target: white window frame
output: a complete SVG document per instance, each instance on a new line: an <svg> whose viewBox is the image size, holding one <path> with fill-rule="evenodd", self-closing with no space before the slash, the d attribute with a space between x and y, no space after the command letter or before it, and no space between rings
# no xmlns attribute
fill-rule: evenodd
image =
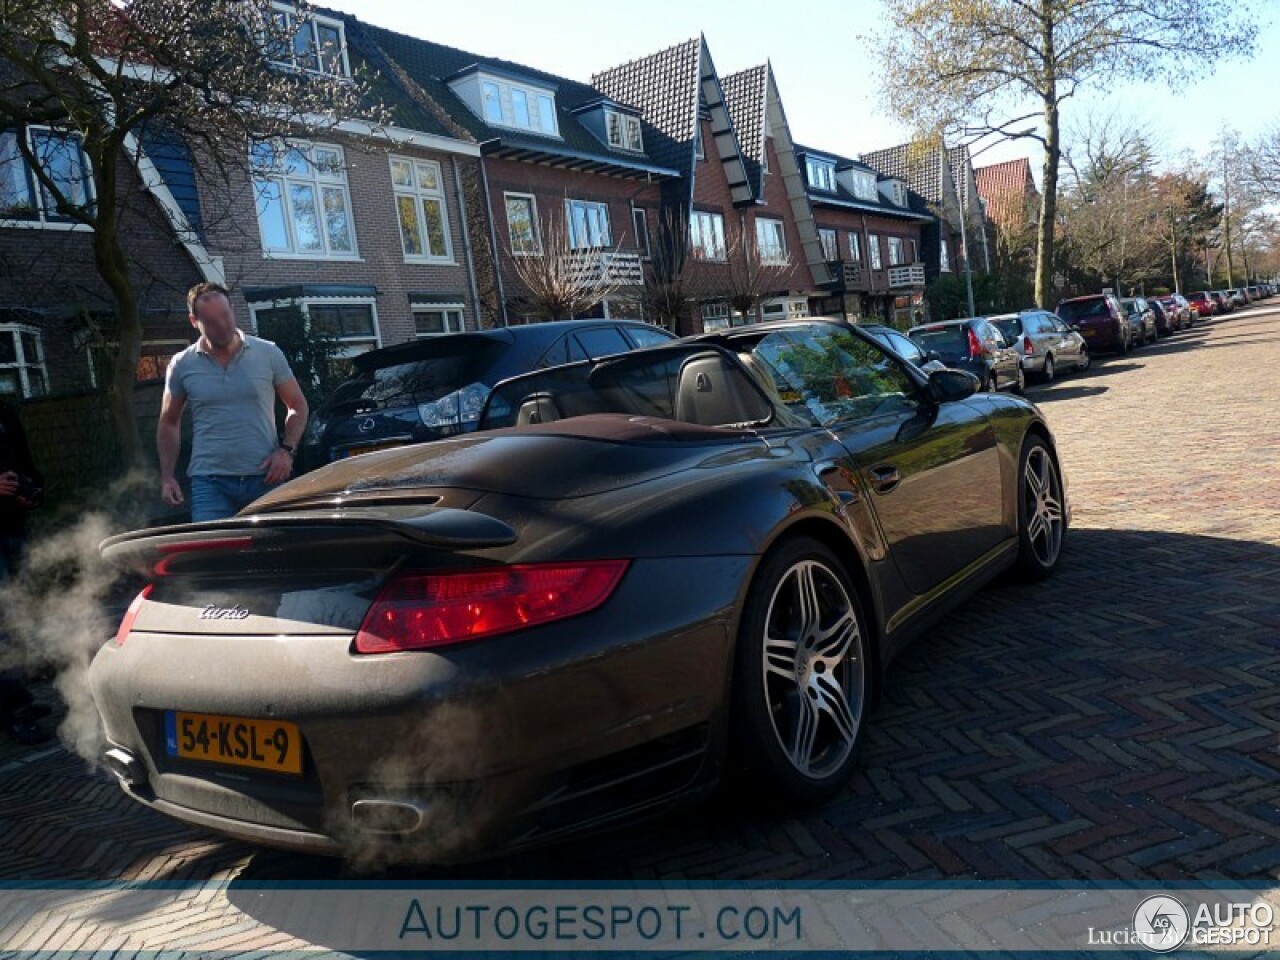
<svg viewBox="0 0 1280 960"><path fill-rule="evenodd" d="M397 155L392 155L389 159L392 181L393 198L396 204L396 215L405 263L425 263L452 264L454 260L448 206L445 191L442 165L437 161ZM419 239L424 250L428 248L429 237L422 209L424 200L436 201L439 205L445 249L443 254L422 253L413 255L404 249L404 227L400 222L399 201L401 197L413 199L418 217ZM413 183L409 185L396 185L396 163L409 164ZM420 168L434 169L437 187L433 189L422 185L419 176Z"/></svg>
<svg viewBox="0 0 1280 960"><path fill-rule="evenodd" d="M612 230L609 206L606 202L581 200L574 198L566 198L564 209L566 221L566 231L569 248L573 250L581 250L604 249L612 246ZM577 237L576 222L574 214L575 209L581 209L583 216L583 225L590 231L589 217L593 214L602 217L604 230L600 243L591 243L589 237Z"/></svg>
<svg viewBox="0 0 1280 960"><path fill-rule="evenodd" d="M806 178L810 187L830 192L836 192L836 163L816 157L806 157Z"/></svg>
<svg viewBox="0 0 1280 960"><path fill-rule="evenodd" d="M851 230L848 234L848 241L850 260L859 264L863 263L862 247L863 245L859 233Z"/></svg>
<svg viewBox="0 0 1280 960"><path fill-rule="evenodd" d="M729 328L732 324L733 313L727 301L713 301L700 304L699 310L704 332L708 332Z"/></svg>
<svg viewBox="0 0 1280 960"><path fill-rule="evenodd" d="M875 174L854 170L852 174L853 191L855 196L860 199L874 202L878 200L878 194Z"/></svg>
<svg viewBox="0 0 1280 960"><path fill-rule="evenodd" d="M290 139L284 142L283 152L278 144L271 148L277 152L276 160L297 149L306 155L308 174L289 173L282 169L273 169L269 175L253 170L251 174L255 192L255 202L264 259L315 260L352 262L360 260L358 239L343 148L337 144ZM288 188L292 185L310 186L314 191L322 251L298 250L292 197ZM326 188L341 190L351 237L351 251L331 251L324 216L323 192ZM267 181L278 187L289 248L284 250L269 248L263 223L261 206L262 183ZM336 151L341 174L321 173L312 159L316 150Z"/></svg>
<svg viewBox="0 0 1280 960"><path fill-rule="evenodd" d="M880 235L869 233L867 239L870 269L875 270L879 270L883 269L883 254L880 242Z"/></svg>
<svg viewBox="0 0 1280 960"><path fill-rule="evenodd" d="M543 252L542 241L536 196L532 194L513 192L504 192L504 213L507 219L508 237L511 252L513 256L540 256ZM528 201L533 232L533 249L517 250L516 240L511 231L511 222L508 204L513 199L524 201Z"/></svg>
<svg viewBox="0 0 1280 960"><path fill-rule="evenodd" d="M651 259L651 243L649 234L647 214L646 208L632 207L632 224L635 235L635 245L640 252L642 259L647 260Z"/></svg>
<svg viewBox="0 0 1280 960"><path fill-rule="evenodd" d="M784 221L771 218L757 217L755 223L757 250L762 263L774 265L784 264L790 261Z"/></svg>
<svg viewBox="0 0 1280 960"><path fill-rule="evenodd" d="M887 238L888 244L888 260L889 266L900 266L905 264L905 243L902 237L890 236Z"/></svg>
<svg viewBox="0 0 1280 960"><path fill-rule="evenodd" d="M835 261L839 259L838 231L833 228L818 227L818 233L819 239L825 261ZM830 244L828 244L826 238L830 237Z"/></svg>
<svg viewBox="0 0 1280 960"><path fill-rule="evenodd" d="M717 212L695 210L691 212L689 225L690 233L689 243L691 255L696 259L708 262L727 262L727 248L724 229L724 216ZM707 226L711 227L708 235Z"/></svg>
<svg viewBox="0 0 1280 960"><path fill-rule="evenodd" d="M558 124L558 111L555 91L535 85L520 83L490 74L480 73L476 77L479 100L475 107L478 116L488 125L527 132L542 136L561 137ZM491 85L497 90L500 119L491 118L486 110L485 85ZM527 125L517 122L513 96L513 92L519 92L524 98L529 121Z"/></svg>
<svg viewBox="0 0 1280 960"><path fill-rule="evenodd" d="M299 307L309 330L311 323L310 309L314 306L369 306L371 313L373 337L355 336L338 338L339 347L335 353L335 359L344 359L353 357L382 346L382 336L375 297L303 297L294 299L252 302L248 304L254 331L258 330L258 314L263 311Z"/></svg>
<svg viewBox="0 0 1280 960"><path fill-rule="evenodd" d="M46 209L44 189L20 152L13 159L15 163L0 165L0 177L9 177L12 184L14 177L22 177L28 200L32 204L32 217L0 217L0 227L15 228L91 232L92 226L66 219L52 219L57 214ZM0 136L10 134L23 137L32 154L39 155L32 139L33 132L40 132L75 140L79 145L79 160L84 174L83 183L87 205L94 205L97 199L90 161L83 148L83 139L77 132L60 130L47 125L30 124L23 126L0 130Z"/></svg>
<svg viewBox="0 0 1280 960"><path fill-rule="evenodd" d="M614 110L604 109L604 117L608 144L612 148L634 153L644 153L643 137L640 118ZM631 141L633 133L635 146L623 141ZM620 136L615 140L615 132Z"/></svg>
<svg viewBox="0 0 1280 960"><path fill-rule="evenodd" d="M440 304L413 304L410 311L414 326L415 339L426 339L466 331L465 315L467 307L462 303L442 303ZM426 313L439 313L443 315L445 329L438 333L424 333L417 330L417 315ZM456 326L451 322L456 319Z"/></svg>
<svg viewBox="0 0 1280 960"><path fill-rule="evenodd" d="M0 327L0 336L7 336L11 338L14 346L15 360L11 362L0 362L0 370L16 370L18 375L19 394L0 394L0 395L15 396L25 399L49 395L49 380L43 344L43 331L36 326L18 323L2 323ZM35 342L37 356L34 360L26 357L26 347L23 341L23 334L31 335ZM32 392L30 378L30 370L39 370L44 389L40 392Z"/></svg>
<svg viewBox="0 0 1280 960"><path fill-rule="evenodd" d="M945 238L941 238L940 243L940 272L951 272L950 260L948 243Z"/></svg>
<svg viewBox="0 0 1280 960"><path fill-rule="evenodd" d="M302 73L350 79L351 71L343 21L315 13L308 13L306 19L312 35L313 49L321 70L298 65L293 38L296 34L295 24L298 18L298 11L296 5L280 2L272 2L270 11L271 15L282 14L290 28L289 60L270 60L274 65ZM341 60L340 73L333 73L323 69L323 58L321 57L319 31L320 26L336 29L339 36L339 53Z"/></svg>

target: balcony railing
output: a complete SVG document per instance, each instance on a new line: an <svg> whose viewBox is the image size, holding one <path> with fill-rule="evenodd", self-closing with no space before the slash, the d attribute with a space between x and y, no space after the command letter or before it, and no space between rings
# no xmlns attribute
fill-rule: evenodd
<svg viewBox="0 0 1280 960"><path fill-rule="evenodd" d="M839 288L848 291L863 291L869 289L869 276L867 271L860 262L847 260L828 261L828 266L833 283Z"/></svg>
<svg viewBox="0 0 1280 960"><path fill-rule="evenodd" d="M887 274L889 289L895 289L915 287L923 287L925 283L925 272L923 264L918 263L914 264L889 267Z"/></svg>
<svg viewBox="0 0 1280 960"><path fill-rule="evenodd" d="M643 271L640 254L597 250L587 250L572 255L569 266L580 279L615 284L619 286L638 286L643 284Z"/></svg>

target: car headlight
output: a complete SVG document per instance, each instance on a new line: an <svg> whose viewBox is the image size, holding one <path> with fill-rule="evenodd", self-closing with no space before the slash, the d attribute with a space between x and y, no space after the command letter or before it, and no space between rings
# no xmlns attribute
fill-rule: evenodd
<svg viewBox="0 0 1280 960"><path fill-rule="evenodd" d="M475 383L446 395L437 400L424 403L418 405L419 417L425 426L433 428L446 428L478 423L482 411L490 391L487 385L480 383Z"/></svg>

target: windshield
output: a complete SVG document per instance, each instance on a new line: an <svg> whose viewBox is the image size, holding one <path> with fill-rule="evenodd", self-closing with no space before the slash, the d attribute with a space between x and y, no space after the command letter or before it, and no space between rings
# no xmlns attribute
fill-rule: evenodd
<svg viewBox="0 0 1280 960"><path fill-rule="evenodd" d="M1080 301L1068 301L1060 304L1057 311L1060 318L1067 322L1084 319L1105 318L1110 316L1106 300L1099 298Z"/></svg>
<svg viewBox="0 0 1280 960"><path fill-rule="evenodd" d="M962 325L943 326L919 328L909 331L909 336L927 356L930 352L935 352L944 359L949 359L969 356L968 328Z"/></svg>
<svg viewBox="0 0 1280 960"><path fill-rule="evenodd" d="M432 345L427 355L403 362L361 370L338 386L324 405L328 412L361 412L413 406L437 400L470 384L491 382L486 376L494 362L507 348L507 344L487 338L468 337L444 340Z"/></svg>
<svg viewBox="0 0 1280 960"><path fill-rule="evenodd" d="M1022 334L1022 322L1020 317L993 317L988 319L1000 332L1007 343L1011 343L1019 338Z"/></svg>

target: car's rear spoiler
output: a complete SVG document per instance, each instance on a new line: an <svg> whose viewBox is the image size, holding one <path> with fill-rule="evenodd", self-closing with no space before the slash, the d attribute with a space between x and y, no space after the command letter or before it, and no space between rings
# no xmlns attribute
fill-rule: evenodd
<svg viewBox="0 0 1280 960"><path fill-rule="evenodd" d="M516 542L517 534L508 524L487 515L453 508L429 507L414 515L394 517L372 509L306 510L232 518L226 520L143 529L108 538L100 546L101 555L110 563L152 574L168 572L165 564L181 555L237 552L246 550L286 552L400 540L409 545L456 551L503 546Z"/></svg>

